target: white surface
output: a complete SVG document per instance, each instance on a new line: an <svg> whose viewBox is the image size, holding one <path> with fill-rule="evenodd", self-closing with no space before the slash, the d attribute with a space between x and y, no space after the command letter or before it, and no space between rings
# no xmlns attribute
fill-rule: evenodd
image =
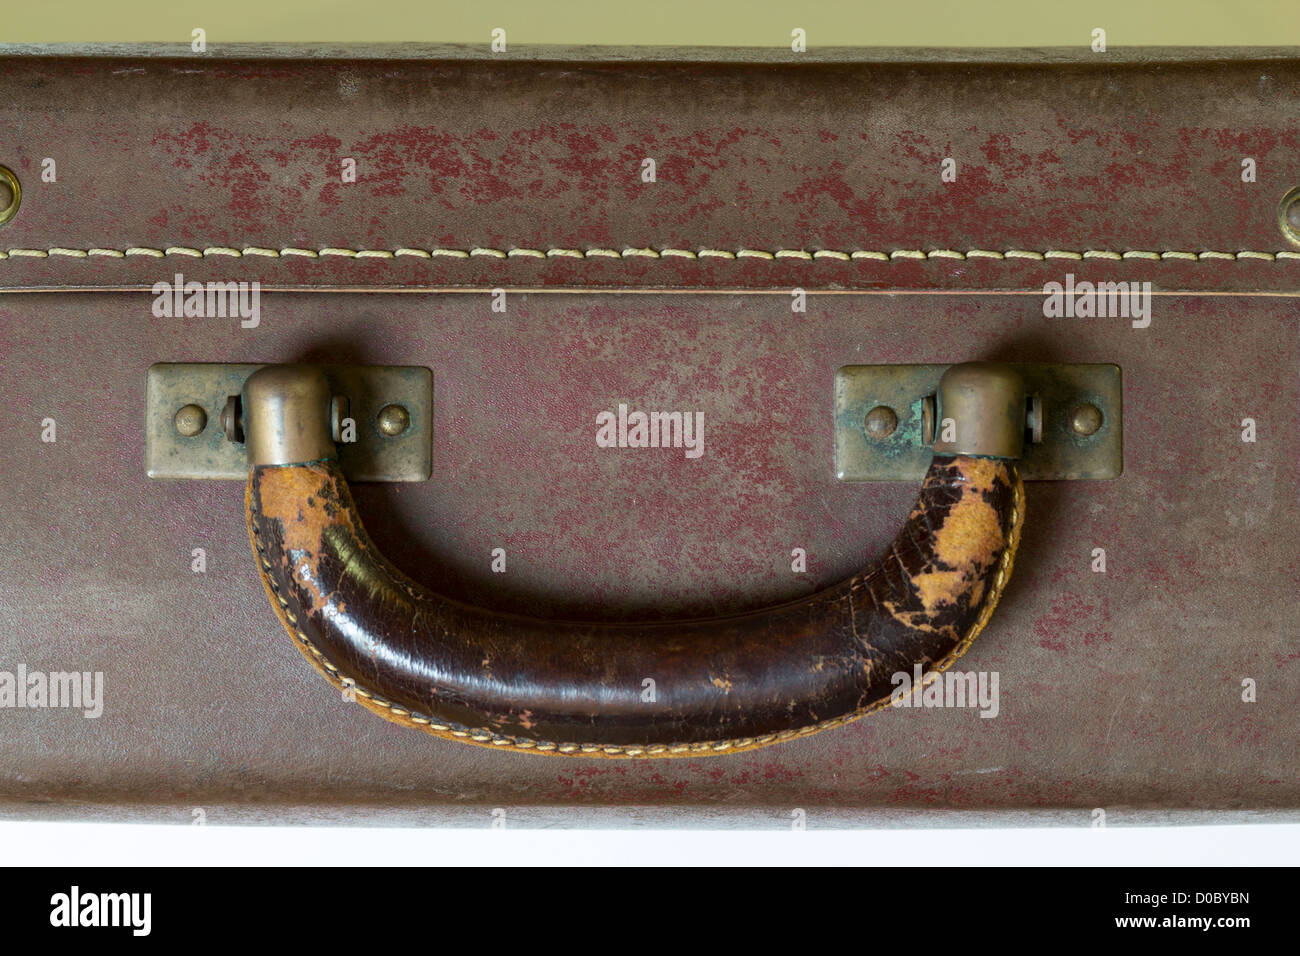
<svg viewBox="0 0 1300 956"><path fill-rule="evenodd" d="M182 826L0 822L0 839L8 863L32 865L405 865L688 865L859 864L888 858L893 866L933 866L937 860L978 860L981 865L1294 865L1300 862L1300 824L1196 827L1043 829L798 831L670 831L342 828Z"/></svg>

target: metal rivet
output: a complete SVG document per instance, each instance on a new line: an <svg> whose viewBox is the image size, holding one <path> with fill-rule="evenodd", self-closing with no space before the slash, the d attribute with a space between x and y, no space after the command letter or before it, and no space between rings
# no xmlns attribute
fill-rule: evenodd
<svg viewBox="0 0 1300 956"><path fill-rule="evenodd" d="M1279 226L1286 239L1295 244L1300 245L1300 186L1290 190L1283 198L1279 206L1278 215Z"/></svg>
<svg viewBox="0 0 1300 956"><path fill-rule="evenodd" d="M205 409L194 404L187 404L176 412L173 420L176 431L184 437L194 437L201 433L206 426L207 420Z"/></svg>
<svg viewBox="0 0 1300 956"><path fill-rule="evenodd" d="M1103 418L1101 411L1094 405L1090 403L1084 403L1075 407L1071 414L1070 423L1072 430L1080 436L1090 436L1096 433L1102 426Z"/></svg>
<svg viewBox="0 0 1300 956"><path fill-rule="evenodd" d="M0 223L8 222L17 213L21 200L21 188L16 176L6 167L0 166Z"/></svg>
<svg viewBox="0 0 1300 956"><path fill-rule="evenodd" d="M395 437L401 435L410 427L410 416L408 410L401 405L391 404L382 408L377 416L378 427L383 434L389 437Z"/></svg>
<svg viewBox="0 0 1300 956"><path fill-rule="evenodd" d="M898 424L897 414L891 408L882 405L872 409L867 413L865 421L865 428L868 435L874 439L880 440L888 437L894 432Z"/></svg>

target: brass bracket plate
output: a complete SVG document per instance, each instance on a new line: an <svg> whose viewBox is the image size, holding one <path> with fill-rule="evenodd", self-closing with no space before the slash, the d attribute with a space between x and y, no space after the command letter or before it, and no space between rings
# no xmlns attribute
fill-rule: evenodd
<svg viewBox="0 0 1300 956"><path fill-rule="evenodd" d="M228 441L220 419L229 396L240 395L247 377L263 366L258 364L162 363L151 366L147 373L145 423L145 466L150 478L215 479L247 479L248 467L243 443ZM358 481L421 481L429 479L432 467L433 376L428 368L404 366L322 366L334 395L347 397L347 416L355 422L355 441L338 443L340 465L347 479ZM380 411L391 404L406 408L410 422L402 433L391 437L380 430L378 419ZM178 410L193 404L202 409L207 419L201 430L190 438L182 434L174 421Z"/></svg>
<svg viewBox="0 0 1300 956"><path fill-rule="evenodd" d="M948 365L930 365L857 365L840 367L835 377L835 455L837 478L846 481L890 481L919 480L925 475L933 454L923 439L925 403L936 393L940 378ZM1019 470L1026 480L1111 479L1122 472L1122 380L1120 367L1109 364L1058 364L1010 363L1023 377L1027 393L1041 419L1040 440L1027 439ZM866 415L879 405L893 410L898 424L888 435L873 438L866 429ZM1100 426L1091 434L1082 434L1073 425L1077 410L1088 404L1100 411Z"/></svg>

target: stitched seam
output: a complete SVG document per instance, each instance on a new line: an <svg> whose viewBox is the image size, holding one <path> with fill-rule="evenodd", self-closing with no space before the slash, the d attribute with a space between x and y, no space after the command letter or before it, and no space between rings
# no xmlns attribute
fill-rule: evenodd
<svg viewBox="0 0 1300 956"><path fill-rule="evenodd" d="M1113 250L938 249L850 250L741 249L627 248L620 250L609 248L516 248L502 249L479 247L469 249L437 248L356 249L343 247L306 248L228 247L223 246L195 247L173 246L158 248L135 246L122 249L95 247L84 249L57 247L0 249L0 260L15 258L125 258L138 257L239 258L246 257L318 259L336 257L395 261L399 258L510 259L518 258L625 259L655 259L682 258L691 260L788 259L810 262L825 259L834 261L957 260L985 259L1004 260L1019 259L1041 261L1052 259L1083 260L1260 261L1300 260L1300 251L1284 250L1275 251L1241 250L1237 251Z"/></svg>
<svg viewBox="0 0 1300 956"><path fill-rule="evenodd" d="M685 743L642 745L608 745L539 741L497 734L485 728L471 729L457 725L437 722L369 692L354 682L346 685L339 669L331 663L300 628L273 577L273 569L260 536L260 510L254 507L251 481L246 494L250 536L261 566L261 576L267 592L278 602L277 615L296 642L315 659L335 687L353 691L356 695L434 735L522 751L570 755L643 756L680 756L735 752L802 737L847 724L891 705L891 694L856 711L804 727L754 737ZM994 580L976 621L954 649L934 666L912 693L919 693L965 653L988 623L1010 576L1024 518L1025 491L1018 469L1013 465L1014 486L1007 540Z"/></svg>

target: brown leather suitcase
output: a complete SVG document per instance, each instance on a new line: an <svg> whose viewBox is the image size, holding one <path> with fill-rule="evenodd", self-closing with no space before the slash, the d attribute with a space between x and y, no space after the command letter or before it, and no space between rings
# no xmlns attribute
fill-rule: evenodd
<svg viewBox="0 0 1300 956"><path fill-rule="evenodd" d="M0 545L0 811L7 817L486 822L505 807L517 823L855 825L899 820L1097 823L1298 818L1296 637L1297 333L1293 304L1300 274L1300 63L1286 54L1188 51L955 55L913 52L728 57L560 51L525 61L447 50L435 56L9 56L1 59L0 163L10 174L0 195L0 446L4 474Z"/></svg>

